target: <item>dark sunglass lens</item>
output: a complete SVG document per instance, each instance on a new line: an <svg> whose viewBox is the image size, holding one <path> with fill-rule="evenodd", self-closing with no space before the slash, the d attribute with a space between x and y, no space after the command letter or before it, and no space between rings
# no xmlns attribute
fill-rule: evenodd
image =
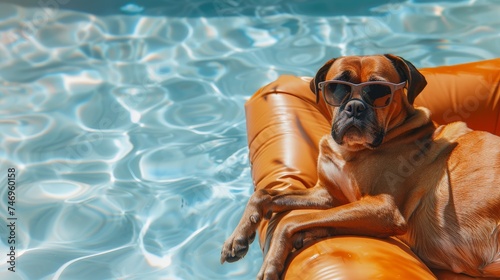
<svg viewBox="0 0 500 280"><path fill-rule="evenodd" d="M329 83L325 85L325 96L327 103L334 106L338 106L342 105L349 96L350 92L351 92L351 88L349 85L337 83Z"/></svg>
<svg viewBox="0 0 500 280"><path fill-rule="evenodd" d="M362 96L363 100L369 104L374 107L384 107L388 105L391 99L391 89L388 85L384 85L372 84L374 85L370 85L363 87L362 93L363 92Z"/></svg>

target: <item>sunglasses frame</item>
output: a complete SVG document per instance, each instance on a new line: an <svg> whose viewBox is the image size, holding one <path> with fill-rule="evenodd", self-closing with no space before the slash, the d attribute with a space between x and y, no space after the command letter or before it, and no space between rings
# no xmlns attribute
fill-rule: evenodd
<svg viewBox="0 0 500 280"><path fill-rule="evenodd" d="M405 87L408 81L404 81L400 83L394 83L386 81L370 81L357 84L345 81L339 80L329 80L318 83L318 87L319 87L322 93L325 103L331 106L336 107L340 107L345 104L346 104L348 100L351 100L353 93L358 93L361 97L363 102L364 102L368 105L373 108L384 108L390 105L393 98L394 92ZM390 95L390 99L386 106L377 107L379 106L374 106L370 104L363 99L362 88L368 85L374 85L372 84L379 85L383 85L389 87L391 91ZM334 105L328 102L325 93L324 89L326 85L330 84L332 83L348 85L351 87L351 91L347 96L346 102L338 105Z"/></svg>

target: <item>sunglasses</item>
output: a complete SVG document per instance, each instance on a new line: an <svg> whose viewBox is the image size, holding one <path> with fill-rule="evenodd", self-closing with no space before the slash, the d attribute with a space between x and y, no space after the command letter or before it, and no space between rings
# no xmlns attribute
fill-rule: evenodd
<svg viewBox="0 0 500 280"><path fill-rule="evenodd" d="M362 100L370 106L376 108L382 108L388 106L392 100L394 92L405 87L406 81L398 84L384 81L372 81L356 84L344 81L336 80L330 80L328 81L320 82L318 85L323 94L324 99L327 104L337 107L344 105L352 97L353 93L357 93L360 95Z"/></svg>

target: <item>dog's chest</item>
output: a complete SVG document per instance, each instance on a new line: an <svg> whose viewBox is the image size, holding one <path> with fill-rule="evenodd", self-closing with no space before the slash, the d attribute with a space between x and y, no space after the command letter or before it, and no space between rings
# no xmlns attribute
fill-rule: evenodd
<svg viewBox="0 0 500 280"><path fill-rule="evenodd" d="M324 181L327 187L337 191L332 191L332 195L338 197L337 194L346 198L347 202L351 202L359 200L364 196L390 192L396 195L401 189L399 186L404 185L406 181L411 180L411 176L404 176L399 173L399 168L406 172L407 165L400 164L402 154L390 150L368 151L367 150L354 153L349 156L342 155L333 149L320 156L319 164L320 180Z"/></svg>
<svg viewBox="0 0 500 280"><path fill-rule="evenodd" d="M384 164L379 161L377 163L377 158L372 155L364 153L350 157L341 156L335 149L333 144L325 141L322 146L318 164L319 178L327 188L331 190L332 195L340 199L343 197L349 202L353 202L359 200L362 196L370 194L377 186L379 180L373 178L379 178L383 172Z"/></svg>
<svg viewBox="0 0 500 280"><path fill-rule="evenodd" d="M322 165L322 172L324 176L324 180L328 187L333 189L334 195L338 197L335 193L340 194L346 198L350 202L356 201L360 199L362 195L359 185L355 177L348 171L349 165L343 160L337 160L333 161L329 160L330 161L325 161Z"/></svg>

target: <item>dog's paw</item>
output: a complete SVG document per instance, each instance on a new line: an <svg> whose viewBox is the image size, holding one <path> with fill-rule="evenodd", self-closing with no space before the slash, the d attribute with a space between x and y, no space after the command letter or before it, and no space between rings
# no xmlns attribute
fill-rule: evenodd
<svg viewBox="0 0 500 280"><path fill-rule="evenodd" d="M224 244L221 252L221 256L220 260L221 264L225 262L233 262L237 261L245 256L248 251L250 245L255 238L255 232L253 232L247 239L243 235L239 235L239 237L233 237L234 233Z"/></svg>
<svg viewBox="0 0 500 280"><path fill-rule="evenodd" d="M262 266L256 278L258 280L279 280L283 269L282 267L274 265L272 263L265 261Z"/></svg>

